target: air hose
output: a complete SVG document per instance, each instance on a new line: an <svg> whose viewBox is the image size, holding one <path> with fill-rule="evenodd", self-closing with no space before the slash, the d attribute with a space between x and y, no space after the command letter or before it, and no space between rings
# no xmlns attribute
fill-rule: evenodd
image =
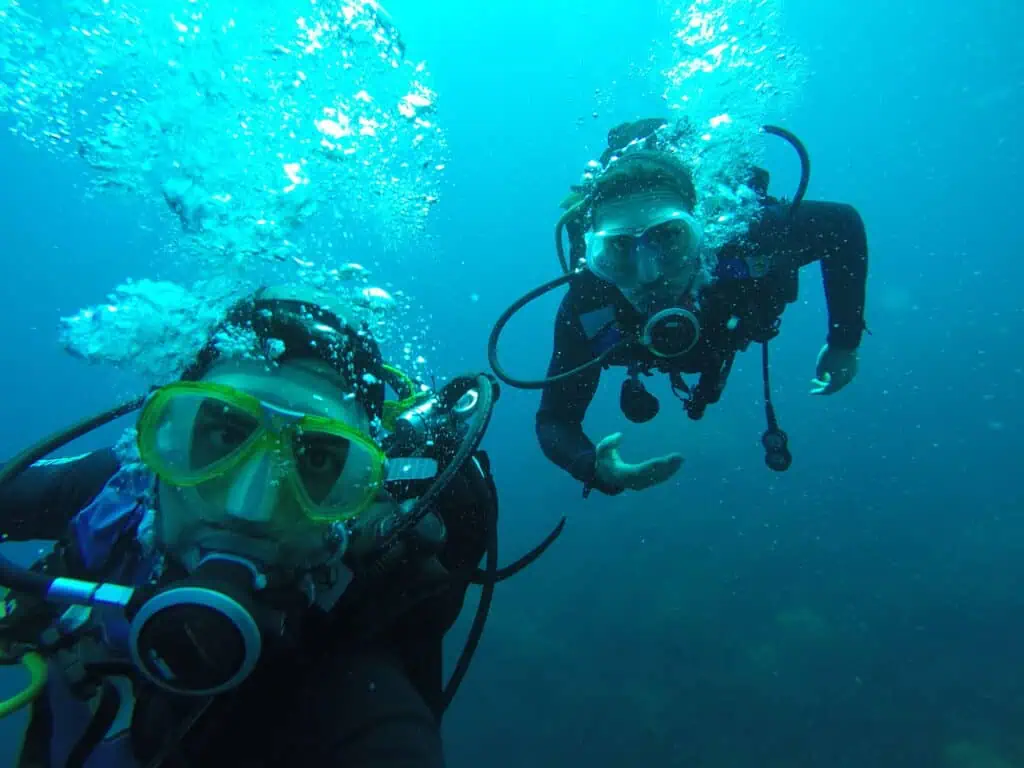
<svg viewBox="0 0 1024 768"><path fill-rule="evenodd" d="M13 696L0 702L0 718L6 717L18 711L31 703L38 697L43 690L47 682L48 674L47 664L45 660L38 652L29 651L18 659L29 675L29 683L25 688Z"/></svg>

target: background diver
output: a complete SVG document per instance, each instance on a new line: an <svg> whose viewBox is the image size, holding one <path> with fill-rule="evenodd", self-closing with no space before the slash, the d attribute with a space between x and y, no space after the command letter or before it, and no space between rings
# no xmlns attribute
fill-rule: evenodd
<svg viewBox="0 0 1024 768"><path fill-rule="evenodd" d="M683 463L678 453L628 464L619 456L620 433L609 435L595 445L582 430L583 418L596 392L602 368L623 367L628 371L620 393L620 409L633 422L646 422L660 410L657 399L646 390L639 376L666 372L690 419L701 419L707 406L720 400L736 355L755 342L762 343L765 405L768 427L762 438L767 466L781 472L791 465L787 435L779 428L770 396L767 342L778 334L784 308L797 299L799 268L820 261L828 311L826 342L818 355L812 394L829 395L841 390L857 375L857 352L863 331L868 255L864 225L856 209L843 203L803 201L809 177L809 159L803 145L789 132L769 125L764 130L787 139L799 152L803 170L799 189L790 203L768 196L768 172L754 167L749 185L757 195L757 212L746 235L709 254L703 244L704 231L694 214L698 201L692 172L676 151L680 128L659 117L622 124L611 130L599 166L562 204L566 211L556 227L556 242L565 275L527 294L502 314L491 335L488 357L497 376L514 387L543 389L535 428L545 456L584 484L584 496L594 487L607 495L646 488L669 479ZM545 380L525 381L508 376L497 359L497 341L508 319L528 302L565 283L570 283L555 320L553 351ZM569 263L563 255L563 228L570 241ZM695 387L687 384L682 374L699 374Z"/></svg>
<svg viewBox="0 0 1024 768"><path fill-rule="evenodd" d="M56 539L57 547L29 571L0 558L0 584L10 588L0 629L3 662L21 661L33 675L28 689L0 705L0 715L32 703L19 766L128 768L173 765L315 766L437 768L443 765L439 720L463 676L485 621L495 583L532 561L545 545L505 570L497 570L496 494L486 455L478 449L498 390L485 375L456 378L436 393L384 365L374 340L304 289L265 289L237 305L179 381L87 421L15 458L0 470L0 523L9 540ZM40 463L38 459L87 432L141 406L134 439L72 459ZM442 686L441 642L459 613L471 581L485 586L466 647L447 687ZM400 401L385 401L385 381L400 393Z"/></svg>

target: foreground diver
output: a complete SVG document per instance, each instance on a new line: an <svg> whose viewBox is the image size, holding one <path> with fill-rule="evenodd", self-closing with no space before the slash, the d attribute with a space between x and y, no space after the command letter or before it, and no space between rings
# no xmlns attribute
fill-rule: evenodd
<svg viewBox="0 0 1024 768"><path fill-rule="evenodd" d="M0 523L11 540L56 539L55 551L28 571L0 559L0 583L10 588L0 634L4 662L22 661L34 677L27 691L0 705L2 715L33 701L19 767L127 768L155 766L316 766L434 768L444 765L438 722L459 683L481 633L494 584L535 559L546 543L511 567L497 570L496 494L485 454L478 450L497 391L485 375L456 378L436 394L383 364L375 341L301 288L264 289L237 305L179 381L86 422L18 457L0 470ZM37 462L62 444L141 406L133 440L72 459ZM468 583L482 583L485 591L464 652L446 689L442 685L441 642L463 605ZM385 402L385 381L402 399ZM476 568L486 551L486 570Z"/></svg>
<svg viewBox="0 0 1024 768"><path fill-rule="evenodd" d="M491 333L490 362L499 378L515 387L543 389L535 427L545 456L584 484L584 496L593 488L611 496L628 489L641 490L669 479L679 468L683 458L677 453L632 464L619 455L620 433L593 444L581 427L604 367L618 366L628 371L620 393L620 409L631 422L647 422L659 412L659 401L645 389L640 377L660 372L669 374L673 393L684 402L687 415L696 421L721 397L736 355L754 342L761 343L767 429L762 438L767 466L776 471L787 470L792 461L786 434L779 428L770 396L767 342L778 334L783 310L797 298L799 269L820 260L829 315L826 341L817 358L812 394L829 395L844 389L856 375L864 318L867 246L863 222L853 207L839 203L802 201L809 177L809 160L803 145L789 132L769 125L764 131L786 138L798 151L803 167L800 188L791 203L767 196L768 172L755 168L750 181L758 211L746 235L709 255L702 242L704 233L695 216L698 200L691 171L673 150L686 128L656 117L620 125L609 132L608 145L597 168L562 204L566 210L556 229L556 242L565 275L527 294L504 313ZM559 308L555 323L554 348L545 380L518 381L503 371L497 359L497 339L510 317L528 302L567 282L571 285ZM570 259L567 264L562 245L563 228L569 235ZM683 374L699 374L695 387L687 384Z"/></svg>

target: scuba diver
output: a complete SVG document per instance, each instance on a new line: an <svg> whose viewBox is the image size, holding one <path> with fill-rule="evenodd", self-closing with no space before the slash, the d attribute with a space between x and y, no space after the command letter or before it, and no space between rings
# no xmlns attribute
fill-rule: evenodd
<svg viewBox="0 0 1024 768"><path fill-rule="evenodd" d="M28 570L0 557L0 583L8 589L0 622L0 659L27 667L29 687L0 705L0 715L32 707L18 766L102 768L235 765L435 768L444 765L439 720L460 685L482 632L495 584L537 559L562 527L531 553L503 570L497 567L497 497L486 454L479 449L498 391L488 375L459 376L436 392L386 365L373 338L306 288L265 288L235 305L179 380L81 423L21 454L0 469L0 522L9 540L55 539L55 549ZM71 441L138 408L137 424L117 446L68 459L41 459ZM469 583L484 587L469 638L447 686L443 686L441 644L461 610ZM399 396L386 401L387 385Z"/></svg>
<svg viewBox="0 0 1024 768"><path fill-rule="evenodd" d="M820 260L828 311L828 331L817 361L811 394L830 395L845 388L857 374L857 353L863 331L868 255L864 225L856 209L846 204L804 201L810 170L808 153L798 138L784 128L765 126L763 131L786 139L799 153L802 169L800 184L792 202L768 196L768 172L755 167L746 186L756 213L745 236L731 239L714 253L704 245L706 231L698 220L700 203L690 167L677 148L701 139L685 121L674 124L658 117L622 124L609 132L607 149L562 204L565 212L556 226L556 246L564 275L526 294L501 315L490 336L489 361L499 379L514 387L543 390L535 427L544 455L583 484L585 497L593 488L610 495L649 487L668 480L681 466L682 455L675 453L636 463L625 462L619 452L621 433L612 434L594 444L583 431L583 419L597 389L602 368L622 367L627 370L620 394L620 409L631 422L644 423L656 417L660 405L640 379L658 372L669 374L672 392L682 401L689 418L697 420L721 397L736 355L754 343L762 344L762 367L767 428L762 437L766 464L774 471L787 471L792 461L787 435L779 426L771 399L767 343L779 333L783 310L797 299L799 269ZM568 282L569 287L555 319L554 347L546 378L532 381L514 378L502 369L497 354L498 337L511 317L527 303ZM571 257L566 261L562 233L568 233ZM688 384L683 374L697 374L696 383Z"/></svg>

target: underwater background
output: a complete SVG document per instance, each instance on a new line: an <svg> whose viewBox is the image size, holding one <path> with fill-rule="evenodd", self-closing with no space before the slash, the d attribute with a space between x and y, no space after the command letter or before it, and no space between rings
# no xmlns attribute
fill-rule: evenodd
<svg viewBox="0 0 1024 768"><path fill-rule="evenodd" d="M1024 56L1020 42L1024 5L1014 1L785 0L779 23L805 62L797 99L771 119L801 136L813 159L808 198L851 202L866 220L871 255L866 334L856 383L833 399L806 394L827 325L818 267L803 270L800 301L788 309L772 351L774 399L795 460L784 476L766 470L761 451L760 357L755 347L739 358L724 398L698 423L689 421L662 381L650 385L663 403L660 417L646 426L626 423L616 402L620 378L607 374L585 424L592 437L622 430L627 460L679 449L687 460L673 481L639 494L580 499L580 486L542 457L532 429L538 394L504 388L486 440L500 494L503 562L533 546L565 513L567 532L539 563L500 587L473 667L444 724L450 767L683 766L698 768L1007 768L1024 765L1024 493L1021 485L1024 423L1024 215ZM345 239L318 257L373 263L391 291L412 297L402 320L428 349L428 369L440 377L487 369L486 339L501 310L529 289L558 275L552 234L563 196L618 122L667 112L661 77L674 6L656 2L393 0L387 5L408 49L429 62L448 153L438 201L427 219L425 235L379 255L370 236ZM161 260L172 226L141 199L84 194L82 164L31 145L6 129L0 136L0 304L3 314L0 458L142 387L136 374L75 359L58 342L58 321L96 303L126 278L184 280L186 266ZM502 337L502 358L509 372L538 378L547 365L558 293L528 307ZM781 141L763 138L774 195L790 195L798 182L796 158ZM0 765L12 765L25 719L16 715L0 725ZM111 428L76 443L75 452L105 445L119 433ZM461 647L472 604L448 642L452 661ZM8 554L30 561L41 545L6 544ZM22 673L4 668L0 685L13 692Z"/></svg>

